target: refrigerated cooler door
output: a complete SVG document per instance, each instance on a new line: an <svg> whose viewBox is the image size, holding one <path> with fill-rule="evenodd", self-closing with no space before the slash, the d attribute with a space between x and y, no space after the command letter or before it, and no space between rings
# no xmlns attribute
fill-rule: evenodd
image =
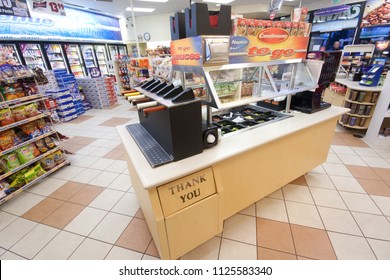
<svg viewBox="0 0 390 280"><path fill-rule="evenodd" d="M119 53L121 56L127 55L126 46L123 46L119 45L118 47Z"/></svg>
<svg viewBox="0 0 390 280"><path fill-rule="evenodd" d="M27 66L32 69L36 67L38 67L45 70L48 68L43 58L42 52L41 50L41 46L38 44L21 43L20 45L20 49L21 51Z"/></svg>
<svg viewBox="0 0 390 280"><path fill-rule="evenodd" d="M109 46L109 50L111 58L111 60L118 59L118 50L116 46L111 46L113 45Z"/></svg>
<svg viewBox="0 0 390 280"><path fill-rule="evenodd" d="M52 69L54 70L61 69L67 69L64 58L64 53L63 55L62 49L60 44L46 44L44 45L46 52L46 53Z"/></svg>
<svg viewBox="0 0 390 280"><path fill-rule="evenodd" d="M81 48L85 64L88 74L89 74L90 69L93 68L97 67L96 62L95 56L92 45L81 45Z"/></svg>
<svg viewBox="0 0 390 280"><path fill-rule="evenodd" d="M101 74L102 75L108 75L108 67L107 62L108 60L106 50L104 46L100 45L96 45L95 48L96 56Z"/></svg>
<svg viewBox="0 0 390 280"><path fill-rule="evenodd" d="M72 44L66 44L65 46L64 44L66 54L70 65L71 71L75 76L76 77L85 77L86 73L83 65L82 58L78 45Z"/></svg>
<svg viewBox="0 0 390 280"><path fill-rule="evenodd" d="M20 59L16 49L16 46L13 44L0 44L0 50L5 53L9 53L9 54L8 58L11 59L18 64L20 64Z"/></svg>

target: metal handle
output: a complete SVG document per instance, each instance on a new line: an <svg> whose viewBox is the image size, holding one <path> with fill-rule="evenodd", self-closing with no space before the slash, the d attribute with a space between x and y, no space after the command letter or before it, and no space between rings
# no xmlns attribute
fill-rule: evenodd
<svg viewBox="0 0 390 280"><path fill-rule="evenodd" d="M152 107L143 109L143 112L145 117L149 114L151 113L160 111L165 110L166 107L162 105L160 105L158 106Z"/></svg>
<svg viewBox="0 0 390 280"><path fill-rule="evenodd" d="M148 107L157 106L158 103L155 101L150 101L152 102L147 102L140 104L137 105L137 109L140 110Z"/></svg>
<svg viewBox="0 0 390 280"><path fill-rule="evenodd" d="M147 97L146 98L138 99L132 101L132 103L135 107L138 103L139 104L151 101L151 99Z"/></svg>

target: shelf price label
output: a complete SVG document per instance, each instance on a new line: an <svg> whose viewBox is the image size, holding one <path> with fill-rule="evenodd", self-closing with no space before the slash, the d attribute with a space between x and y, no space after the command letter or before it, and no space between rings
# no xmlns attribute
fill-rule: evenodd
<svg viewBox="0 0 390 280"><path fill-rule="evenodd" d="M21 17L30 17L30 14L28 9L27 0L13 0L15 1L7 0L0 0L0 15L18 16Z"/></svg>
<svg viewBox="0 0 390 280"><path fill-rule="evenodd" d="M55 15L66 16L65 9L63 2L60 0L43 1L41 0L32 0L33 4L33 11Z"/></svg>

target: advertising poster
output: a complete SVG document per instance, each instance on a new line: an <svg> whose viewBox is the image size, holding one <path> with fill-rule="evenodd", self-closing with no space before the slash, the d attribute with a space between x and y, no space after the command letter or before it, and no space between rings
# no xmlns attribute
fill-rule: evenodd
<svg viewBox="0 0 390 280"><path fill-rule="evenodd" d="M32 2L32 11L35 12L51 14L53 15L66 16L65 9L63 2L59 0L53 0L49 1L43 0L31 0Z"/></svg>
<svg viewBox="0 0 390 280"><path fill-rule="evenodd" d="M202 66L203 60L202 62L201 36L193 37L172 41L170 47L171 51L172 63L173 65L190 66Z"/></svg>
<svg viewBox="0 0 390 280"><path fill-rule="evenodd" d="M5 15L23 17L30 17L30 14L28 9L27 0L3 0L1 1L0 2L0 15Z"/></svg>
<svg viewBox="0 0 390 280"><path fill-rule="evenodd" d="M361 25L361 27L366 27L378 25L386 25L390 24L390 0L369 0L366 2L366 6L365 8Z"/></svg>

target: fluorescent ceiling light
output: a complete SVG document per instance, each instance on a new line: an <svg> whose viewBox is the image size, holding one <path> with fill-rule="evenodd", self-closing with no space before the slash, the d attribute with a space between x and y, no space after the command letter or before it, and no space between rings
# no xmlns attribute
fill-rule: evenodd
<svg viewBox="0 0 390 280"><path fill-rule="evenodd" d="M126 11L131 11L133 10L135 12L152 12L156 10L153 8L140 8L136 7L130 8L132 7L128 7L127 6Z"/></svg>
<svg viewBox="0 0 390 280"><path fill-rule="evenodd" d="M295 0L283 0L287 2L293 2L297 0Z"/></svg>
<svg viewBox="0 0 390 280"><path fill-rule="evenodd" d="M170 0L137 0L135 1L146 2L167 2Z"/></svg>
<svg viewBox="0 0 390 280"><path fill-rule="evenodd" d="M235 0L203 0L203 2L216 3L223 4L227 4L232 2Z"/></svg>

